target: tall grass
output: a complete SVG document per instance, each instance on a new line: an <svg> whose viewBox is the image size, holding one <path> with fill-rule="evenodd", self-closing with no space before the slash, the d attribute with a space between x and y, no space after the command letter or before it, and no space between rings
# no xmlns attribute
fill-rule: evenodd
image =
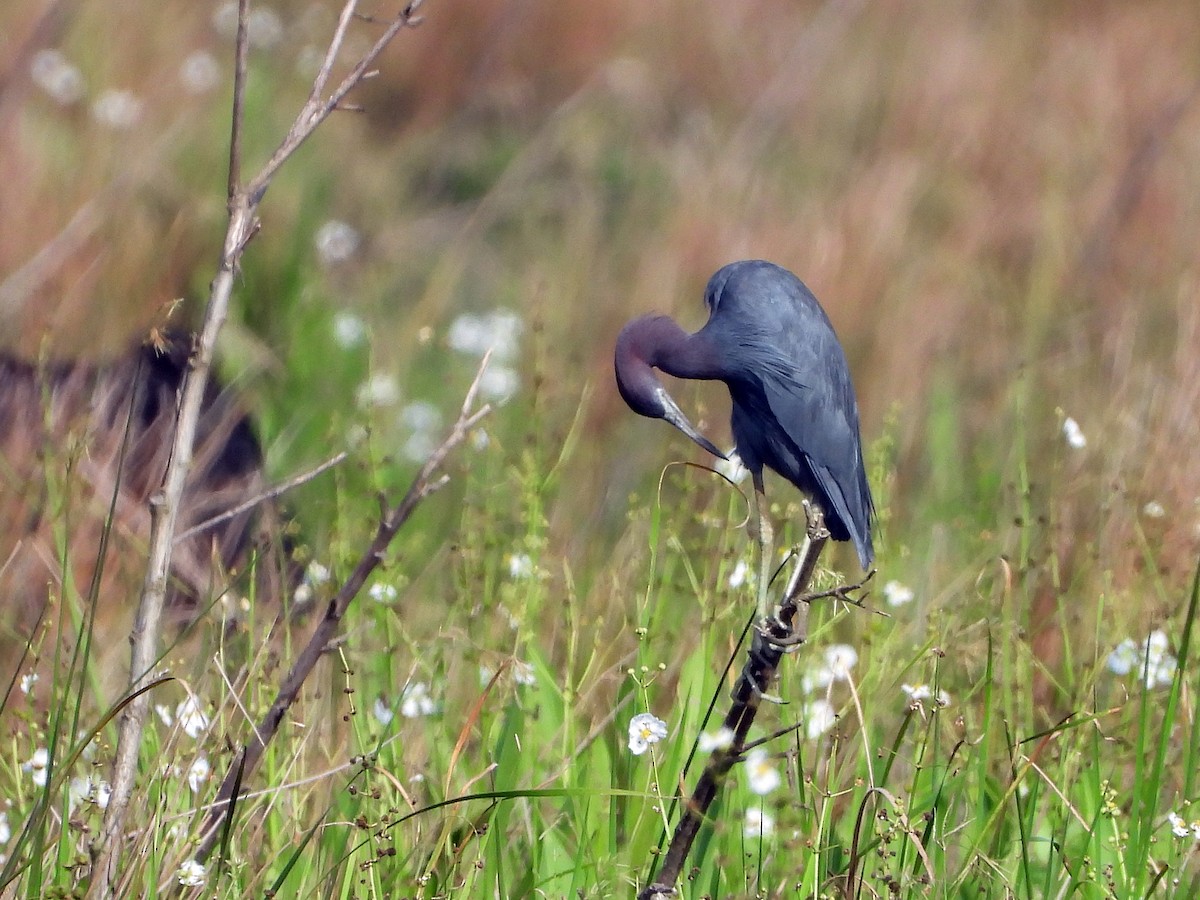
<svg viewBox="0 0 1200 900"><path fill-rule="evenodd" d="M748 554L745 497L721 479L670 462L689 452L666 431L629 415L610 387L611 338L629 316L657 308L698 326L704 279L732 257L766 256L794 268L824 301L851 356L880 511L879 580L910 587L913 601L892 607L880 589L867 611L815 606L809 646L785 663L777 693L791 702L764 710L761 734L800 725L768 746L784 785L761 797L738 768L699 841L685 896L1191 896L1197 891L1196 676L1192 647L1200 518L1196 115L1191 101L1200 36L1187 3L946 7L528 3L437 3L362 98L366 113L338 118L277 182L246 260L222 371L252 398L271 471L280 479L348 446L353 460L289 497L297 563L327 566L331 579L310 578L314 605L326 599L370 538L378 502L410 479L421 443L448 425L475 364L450 338L461 314L517 313L516 390L452 464L453 483L412 520L251 782L203 888L177 885L215 785L267 705L305 626L272 629L276 611L254 601L254 578L213 588L214 611L164 658L176 680L152 689L167 714L148 730L124 876L129 895L424 896L626 895L649 874L696 739L722 706L752 590L730 580ZM197 6L173 2L113 20L84 3L54 40L83 71L87 99L63 106L20 79L3 81L0 108L0 280L35 256L89 199L104 212L23 301L0 306L7 348L32 358L48 335L57 355L109 356L174 298L203 296L221 218L227 74L211 93L188 94L175 69L192 50L229 51ZM9 869L22 893L68 893L87 882L86 845L100 818L95 790L69 779L103 775L111 752L111 674L94 667L49 704L19 690L24 673L54 682L57 636L41 631L26 658L6 660L0 795L9 798ZM330 11L280 7L287 41L252 56L250 153L269 147L304 94L303 49L323 35ZM1109 653L1164 630L1175 670L1112 672ZM107 87L131 88L144 104L130 131L106 129L89 109ZM721 388L682 386L677 395L709 434L727 434ZM640 711L664 718L670 735L641 757L626 748L627 721ZM313 241L331 218L350 223L360 240L348 259L323 258ZM63 563L57 623L83 622L88 593ZM49 510L68 537L70 516L106 514L76 507L48 459ZM768 484L774 521L794 538L800 499L780 481ZM849 679L813 684L827 647L857 648ZM4 33L22 35L34 13L17 5L0 11ZM39 789L26 762L54 745L55 770ZM241 631L224 630L216 610L247 598ZM193 738L178 706L191 696L208 719ZM815 700L828 700L838 721L810 737ZM335 339L347 312L366 327L361 339ZM397 397L360 391L373 377L393 380ZM96 602L119 613L127 596L113 585ZM54 559L94 555L63 536ZM1087 447L1064 441L1064 418L1080 423ZM746 813L771 817L771 833L754 837ZM70 753L94 729L100 737L73 763Z"/></svg>

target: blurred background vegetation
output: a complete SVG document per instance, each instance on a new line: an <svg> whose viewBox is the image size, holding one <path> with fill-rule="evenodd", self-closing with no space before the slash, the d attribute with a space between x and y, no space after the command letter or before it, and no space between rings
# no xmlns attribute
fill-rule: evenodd
<svg viewBox="0 0 1200 900"><path fill-rule="evenodd" d="M1112 647L1177 619L1200 541L1200 20L1184 0L960 3L625 0L428 0L423 26L390 48L379 73L275 180L241 277L220 368L249 395L274 480L353 446L354 461L290 497L304 558L343 568L366 545L377 489L399 489L454 415L483 345L503 345L486 392L502 405L454 466L455 485L429 503L400 544L388 576L399 591L387 639L398 668L454 666L426 642L466 638L480 655L532 646L551 672L586 668L563 609L610 642L598 654L615 667L639 646L647 565L662 565L659 527L684 546L720 550L699 573L669 567L672 579L722 609L654 620L683 639L734 606L723 580L747 549L743 534L711 535L742 515L720 480L663 465L695 451L667 427L632 416L611 386L612 339L630 316L657 309L698 328L707 276L733 258L765 257L796 271L822 300L850 357L881 511L880 578L910 585L917 602L888 627L914 646L949 645L968 683L985 663L989 620L1011 626L1023 718L1044 723L1078 708ZM9 353L102 359L127 349L180 297L179 322L197 322L223 234L233 4L24 2L0 8L0 342ZM248 106L248 169L273 149L302 101L337 13L334 3L281 0L256 6ZM705 431L728 444L727 400L721 385L686 385L676 395ZM778 518L796 517L795 491L778 481L767 485ZM877 633L854 616L843 636ZM533 592L516 575L526 563L537 576ZM356 24L350 48L374 32Z"/></svg>

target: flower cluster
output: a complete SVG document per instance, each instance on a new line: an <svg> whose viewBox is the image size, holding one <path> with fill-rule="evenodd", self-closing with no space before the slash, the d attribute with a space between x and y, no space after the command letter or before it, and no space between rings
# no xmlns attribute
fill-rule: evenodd
<svg viewBox="0 0 1200 900"><path fill-rule="evenodd" d="M1167 814L1167 822L1170 824L1172 832L1177 838L1191 838L1195 841L1200 842L1200 820L1194 820L1189 823L1182 817L1173 811Z"/></svg>
<svg viewBox="0 0 1200 900"><path fill-rule="evenodd" d="M503 401L512 396L519 386L519 377L512 365L519 349L519 343L524 324L520 316L508 310L498 309L486 314L462 314L451 323L446 340L452 349L466 355L481 357L490 349L492 358L480 384L480 392L491 400Z"/></svg>
<svg viewBox="0 0 1200 900"><path fill-rule="evenodd" d="M314 560L307 565L302 583L296 589L293 595L293 602L298 605L303 605L312 601L315 595L316 590L330 581L331 575L330 570L323 564Z"/></svg>
<svg viewBox="0 0 1200 900"><path fill-rule="evenodd" d="M896 607L902 606L911 602L915 597L914 591L907 586L896 580L890 580L884 585L883 592L885 601L889 606Z"/></svg>
<svg viewBox="0 0 1200 900"><path fill-rule="evenodd" d="M950 696L946 691L939 689L935 692L933 688L923 683L913 685L905 683L901 685L901 690L909 699L910 708L917 711L925 712L948 707L951 702Z"/></svg>
<svg viewBox="0 0 1200 900"><path fill-rule="evenodd" d="M425 682L413 682L406 685L401 694L400 713L404 718L417 718L433 715L439 711L439 705L430 694L429 685Z"/></svg>
<svg viewBox="0 0 1200 900"><path fill-rule="evenodd" d="M1132 673L1143 679L1146 689L1169 686L1172 682L1177 668L1177 660L1170 652L1169 639L1165 631L1159 629L1150 633L1140 645L1128 637L1107 656L1107 667L1115 674L1124 676Z"/></svg>

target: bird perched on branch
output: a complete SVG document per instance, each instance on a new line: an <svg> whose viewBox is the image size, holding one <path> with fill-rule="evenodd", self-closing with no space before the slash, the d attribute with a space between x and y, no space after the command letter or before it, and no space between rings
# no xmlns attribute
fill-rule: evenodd
<svg viewBox="0 0 1200 900"><path fill-rule="evenodd" d="M710 319L701 330L690 335L668 316L648 315L629 322L617 337L614 373L621 396L635 413L667 420L709 453L728 458L691 424L654 373L654 368L680 378L724 381L732 399L732 430L738 455L753 477L754 515L750 524L760 545L759 610L766 617L766 590L770 575L772 530L767 519L762 475L764 464L790 481L820 507L832 539L853 542L864 571L874 557L871 533L874 510L862 455L857 404L844 352L823 309L808 288L791 272L767 261L752 260L728 264L711 277L704 296Z"/></svg>

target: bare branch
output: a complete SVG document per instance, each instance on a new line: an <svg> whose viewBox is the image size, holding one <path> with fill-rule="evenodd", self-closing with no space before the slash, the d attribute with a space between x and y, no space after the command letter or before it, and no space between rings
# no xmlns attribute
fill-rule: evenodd
<svg viewBox="0 0 1200 900"><path fill-rule="evenodd" d="M448 476L437 472L448 453L461 443L477 423L491 411L488 405L472 411L471 406L487 361L485 357L456 422L447 436L429 457L415 477L404 497L395 507L383 509L373 540L337 593L329 602L322 619L281 685L270 708L256 728L253 738L232 763L206 819L202 832L203 839L195 858L202 863L211 852L220 833L219 826L239 784L243 784L256 767L310 673L335 639L345 613L372 573L382 562L390 544L422 500L448 483Z"/></svg>
<svg viewBox="0 0 1200 900"><path fill-rule="evenodd" d="M319 103L320 97L324 92L333 66L343 44L346 32L350 23L354 18L358 0L347 0L342 9L337 26L312 87L306 106L310 106Z"/></svg>
<svg viewBox="0 0 1200 900"><path fill-rule="evenodd" d="M222 513L177 534L173 543L178 544L199 533L212 528L249 510L267 501L275 498L297 487L314 479L324 472L345 460L348 456L347 451L343 451L310 470L293 477Z"/></svg>
<svg viewBox="0 0 1200 900"><path fill-rule="evenodd" d="M249 0L239 0L238 23L235 48L235 61L230 152L227 192L227 202L232 203L241 186L241 165L242 131L244 120L244 105L248 64L248 18Z"/></svg>
<svg viewBox="0 0 1200 900"><path fill-rule="evenodd" d="M239 20L232 118L228 194L229 220L216 276L212 281L203 324L182 383L172 450L161 487L150 499L151 527L147 567L131 636L130 678L132 693L149 678L156 661L160 619L167 585L179 507L191 462L193 445L216 342L228 312L236 272L245 246L259 228L257 208L275 172L360 80L386 46L402 28L416 24L412 15L416 2L401 12L327 100L306 104L282 143L247 187L241 179L242 128L246 86L248 0L239 0ZM124 822L134 785L144 722L149 706L149 696L143 691L122 711L111 780L112 791L102 827L92 847L94 866L87 898L110 898L115 890ZM422 498L445 481L417 483L381 528L380 536L396 531ZM351 598L373 566L357 570L344 589ZM332 42L341 42L345 29L340 27ZM456 430L451 446L462 439ZM450 448L443 446L438 462ZM421 470L428 479L431 469Z"/></svg>
<svg viewBox="0 0 1200 900"><path fill-rule="evenodd" d="M702 773L691 796L687 799L657 877L638 894L639 900L654 900L675 895L675 887L700 828L730 769L743 759L748 746L747 737L761 704L785 654L785 646L776 637L756 628L745 664L732 692L731 706L722 726L734 734L729 747L714 752ZM813 504L805 504L809 515L806 539L800 551L797 566L789 580L777 617L777 623L789 643L800 643L806 637L808 607L803 593L811 582L817 560L829 536L820 510Z"/></svg>
<svg viewBox="0 0 1200 900"><path fill-rule="evenodd" d="M417 4L411 4L392 20L382 34L327 99L322 100L315 94L303 107L284 140L256 177L251 181L246 190L253 203L257 203L280 167L330 114L347 94L360 82L383 50L403 28L415 26L419 22L411 15Z"/></svg>

